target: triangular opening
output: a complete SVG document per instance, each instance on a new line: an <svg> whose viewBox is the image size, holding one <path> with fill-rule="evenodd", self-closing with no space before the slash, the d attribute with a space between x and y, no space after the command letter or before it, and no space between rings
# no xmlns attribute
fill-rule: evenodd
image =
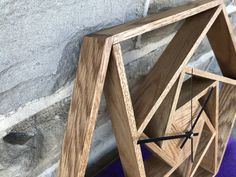
<svg viewBox="0 0 236 177"><path fill-rule="evenodd" d="M168 93L173 87L181 72L180 68L183 67L183 63L187 63L194 51L198 46L199 43L206 34L207 30L206 26L211 25L212 22L211 19L216 17L218 13L219 9L214 8L199 14L193 17L188 18L183 24L180 28L176 34L152 68L144 77L137 82L133 88L132 95L132 99L136 121L137 128L142 132L147 124L145 123L150 121ZM193 34L193 26L198 26L198 28L195 28ZM171 58L171 60L167 59Z"/></svg>
<svg viewBox="0 0 236 177"><path fill-rule="evenodd" d="M158 155L154 154L146 148L143 148L142 154L143 154L144 163L146 175L148 177L162 177L168 174L172 168L169 164L168 164L161 158Z"/></svg>
<svg viewBox="0 0 236 177"><path fill-rule="evenodd" d="M206 150L205 149L209 147L211 142L212 142L212 134L210 130L206 124L204 124L202 131L200 135L200 139L198 143L196 144L195 149L194 161L192 164L190 156L186 158L186 159L171 175L171 177L184 177L189 176L193 173L196 174L194 173L198 174L197 170L199 169L199 161L201 161L204 156L206 152L205 152ZM204 173L205 175L205 172Z"/></svg>

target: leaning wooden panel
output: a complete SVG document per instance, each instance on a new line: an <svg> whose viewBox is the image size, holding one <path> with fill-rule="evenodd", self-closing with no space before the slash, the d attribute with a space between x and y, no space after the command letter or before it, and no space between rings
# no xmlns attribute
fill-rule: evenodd
<svg viewBox="0 0 236 177"><path fill-rule="evenodd" d="M134 104L134 108L136 119L138 129L142 124L144 120L148 123L166 96L184 68L187 63L202 40L217 17L221 10L221 7L217 7L197 15L188 19L179 30L164 52L155 65L137 88L134 88L138 91L132 95L133 100Z"/></svg>
<svg viewBox="0 0 236 177"><path fill-rule="evenodd" d="M233 30L230 24L228 16L225 10L224 6L223 5L223 10L219 15L212 27L209 31L207 35L210 43L215 54L219 64L224 76L231 78L236 79L236 44L234 35Z"/></svg>
<svg viewBox="0 0 236 177"><path fill-rule="evenodd" d="M183 6L178 7L171 9L167 11L152 15L144 18L140 20L131 21L131 22L114 27L104 30L100 31L94 34L113 36L114 42L115 43L117 43L148 32L173 23L200 13L217 6L223 2L220 0L198 0Z"/></svg>
<svg viewBox="0 0 236 177"><path fill-rule="evenodd" d="M89 152L99 106L107 69L110 53L112 43L111 39L107 39L102 37L93 38L89 37L85 37L82 45L80 57L76 79L73 92L71 105L68 118L67 127L66 127L63 145L61 156L59 172L59 177L84 177L85 172L89 155Z"/></svg>
<svg viewBox="0 0 236 177"><path fill-rule="evenodd" d="M146 177L145 173L143 161L140 147L137 143L137 132L131 99L128 87L121 50L120 44L113 45L112 53L112 57L110 61L109 66L106 82L105 93L107 104L108 109L111 115L112 124L116 139L120 157L125 174L128 177Z"/></svg>

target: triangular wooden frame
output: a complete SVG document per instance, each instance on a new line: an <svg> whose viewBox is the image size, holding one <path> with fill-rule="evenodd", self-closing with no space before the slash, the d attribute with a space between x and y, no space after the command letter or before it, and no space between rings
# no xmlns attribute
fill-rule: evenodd
<svg viewBox="0 0 236 177"><path fill-rule="evenodd" d="M137 142L138 138L148 136L143 132L165 99L172 106L169 111L164 110L167 117L171 116L178 106L178 98L180 94L185 73L191 73L190 69L186 65L203 38L207 35L220 66L224 76L219 76L195 69L193 71L195 75L215 81L196 94L199 98L204 95L210 86L218 87L219 82L223 82L221 92L211 104L214 104L215 111L210 110L205 110L207 116L213 116L216 121L212 123L215 130L213 134L214 143L213 148L215 148L217 159L211 169L206 169L214 176L218 171L235 119L236 105L231 101L236 100L236 80L236 52L235 41L230 23L225 10L222 0L201 0L193 3L122 25L101 31L85 37L83 43L81 50L80 57L72 99L63 145L59 170L59 177L84 177L86 168L98 111L104 85L105 85L105 92L108 108L110 113L115 134L118 148L124 171L127 177L173 176L174 171L179 167L162 148L153 143L148 145L149 148L167 162L168 169L166 172L157 174L151 167L162 166L156 159L150 161L147 167L144 168L144 163L142 159L141 149ZM131 99L130 91L129 90L122 55L120 42L181 20L186 19L183 25L168 46L154 67L140 84ZM204 169L209 162L203 159L204 165L200 166L194 175L194 177L205 173ZM168 125L164 131L168 131ZM164 80L161 75L165 76ZM161 168L165 169L166 165Z"/></svg>

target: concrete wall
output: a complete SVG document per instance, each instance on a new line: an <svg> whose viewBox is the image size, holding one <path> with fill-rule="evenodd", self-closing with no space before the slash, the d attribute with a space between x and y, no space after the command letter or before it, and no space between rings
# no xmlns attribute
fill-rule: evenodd
<svg viewBox="0 0 236 177"><path fill-rule="evenodd" d="M118 0L114 1L106 0L79 0L56 1L48 0L21 1L9 0L1 0L0 5L0 127L0 177L33 177L37 176L44 177L53 177L56 173L62 140L72 93L72 87L78 60L79 51L83 36L101 29L142 17L146 12L150 14L190 2L190 0L182 0L178 1L170 0ZM133 39L122 43L125 65L130 87L151 68L182 23L177 23L144 35L138 39ZM99 111L99 115L89 163L88 177L117 156L115 139L112 133L112 128L106 108L106 103L103 97ZM205 70L220 73L219 68L206 38L191 60L190 64ZM234 28L236 24L235 8L233 3L226 1Z"/></svg>

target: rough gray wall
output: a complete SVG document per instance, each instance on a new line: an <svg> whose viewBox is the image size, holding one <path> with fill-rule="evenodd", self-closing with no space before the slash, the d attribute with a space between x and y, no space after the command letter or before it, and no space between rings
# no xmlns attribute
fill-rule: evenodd
<svg viewBox="0 0 236 177"><path fill-rule="evenodd" d="M114 1L104 0L59 0L55 1L51 0L28 0L22 1L8 0L4 0L0 2L0 87L0 115L15 110L30 101L45 96L50 95L68 82L72 81L76 68L80 45L83 36L94 31L130 20L138 17L142 12L142 0L118 0Z"/></svg>
<svg viewBox="0 0 236 177"><path fill-rule="evenodd" d="M0 2L0 111L0 177L55 177L56 173L62 140L71 98L72 87L80 46L83 36L94 31L140 17L144 11L145 0L119 0L113 1L105 0L91 1L79 0L56 1L44 0L27 1L4 0ZM137 48L136 38L122 43L125 65L130 88L134 85L137 80L148 72L182 23L177 23L146 34L141 37L141 42ZM109 117L106 108L106 103L103 96L101 103L89 163L88 176L92 175L117 156L116 146ZM193 56L189 64L202 69L218 73L220 72L207 40L205 39ZM190 0L182 0L178 1L170 0L150 0L149 14L190 2ZM17 143L9 137L7 141L3 137L10 132L15 132L14 136L21 135L22 144ZM236 28L236 14L232 13L230 19Z"/></svg>

